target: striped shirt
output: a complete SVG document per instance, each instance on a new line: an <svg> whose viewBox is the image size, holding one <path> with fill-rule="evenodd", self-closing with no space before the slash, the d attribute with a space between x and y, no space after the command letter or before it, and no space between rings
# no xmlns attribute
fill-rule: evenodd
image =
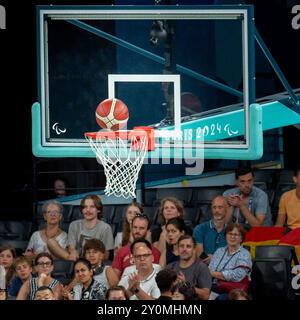
<svg viewBox="0 0 300 320"><path fill-rule="evenodd" d="M29 282L29 290L30 288L29 296L29 300L34 300L36 292L39 286L38 285L38 277L34 277L36 278L31 278ZM53 290L55 286L59 284L59 281L53 278L49 285L46 285Z"/></svg>

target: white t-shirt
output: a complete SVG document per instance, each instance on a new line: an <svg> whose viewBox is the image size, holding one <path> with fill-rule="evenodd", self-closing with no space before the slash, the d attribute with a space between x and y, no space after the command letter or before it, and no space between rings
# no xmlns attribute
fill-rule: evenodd
<svg viewBox="0 0 300 320"><path fill-rule="evenodd" d="M102 273L95 275L93 277L97 282L101 283L108 289L110 287L106 273L108 268L109 268L109 266L105 266Z"/></svg>
<svg viewBox="0 0 300 320"><path fill-rule="evenodd" d="M161 270L161 266L157 264L153 264L153 270L149 276L144 280L140 282L140 288L147 294L151 296L156 299L161 295L155 279L156 274ZM137 272L135 264L126 268L125 269L122 275L122 277L118 285L124 286L126 290L128 287L128 281L129 275L135 272ZM132 295L129 300L139 300L139 299L136 295Z"/></svg>
<svg viewBox="0 0 300 320"><path fill-rule="evenodd" d="M114 247L117 248L123 247L122 246L122 240L123 234L122 232L118 232L115 237Z"/></svg>
<svg viewBox="0 0 300 320"><path fill-rule="evenodd" d="M37 231L33 233L31 237L28 245L26 251L30 251L35 254L41 253L42 252L46 252L50 253L47 246L46 242L42 239L41 234L42 231ZM54 238L59 244L63 249L65 249L67 244L67 233L63 231L60 234Z"/></svg>

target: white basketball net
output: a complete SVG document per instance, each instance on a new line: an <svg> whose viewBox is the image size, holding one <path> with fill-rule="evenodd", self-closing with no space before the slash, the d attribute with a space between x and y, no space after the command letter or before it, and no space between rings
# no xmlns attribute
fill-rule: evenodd
<svg viewBox="0 0 300 320"><path fill-rule="evenodd" d="M104 172L106 176L106 186L104 191L107 196L114 195L118 197L131 198L136 198L135 190L139 172L142 166L147 151L148 143L147 135L142 134L137 136L133 135L127 141L127 136L116 136L112 139L108 137L99 135L94 139L87 136L86 137L93 151L96 155L97 160L100 161L104 168ZM130 146L134 145L134 149Z"/></svg>

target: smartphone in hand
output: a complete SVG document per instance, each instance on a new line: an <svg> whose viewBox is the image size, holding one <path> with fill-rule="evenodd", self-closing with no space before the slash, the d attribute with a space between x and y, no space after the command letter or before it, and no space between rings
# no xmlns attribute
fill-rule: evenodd
<svg viewBox="0 0 300 320"><path fill-rule="evenodd" d="M200 259L202 259L203 260L207 258L209 256L204 252L202 252L200 256L199 255Z"/></svg>

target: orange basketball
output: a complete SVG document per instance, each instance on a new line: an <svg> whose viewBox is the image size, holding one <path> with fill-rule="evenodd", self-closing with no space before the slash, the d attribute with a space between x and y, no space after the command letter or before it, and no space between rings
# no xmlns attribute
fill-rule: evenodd
<svg viewBox="0 0 300 320"><path fill-rule="evenodd" d="M97 123L103 128L108 129L114 130L118 130L126 126L129 116L128 108L121 100L115 98L111 99L107 99L103 101L97 106L95 114Z"/></svg>

